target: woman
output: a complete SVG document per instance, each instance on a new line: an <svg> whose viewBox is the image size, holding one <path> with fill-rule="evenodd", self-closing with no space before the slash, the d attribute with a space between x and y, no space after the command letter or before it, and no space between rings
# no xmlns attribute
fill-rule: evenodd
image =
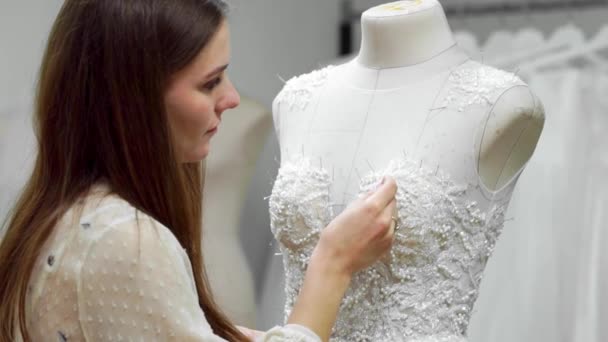
<svg viewBox="0 0 608 342"><path fill-rule="evenodd" d="M239 105L239 97L225 73L229 60L229 35L222 2L215 0L66 0L52 29L40 72L36 108L36 129L39 150L32 176L12 213L0 251L0 332L2 341L24 340L95 341L129 340L224 341L247 341L251 330L235 328L214 303L204 272L201 249L202 162L209 152L209 141L219 127L222 111ZM395 182L388 178L378 189L352 204L324 230L310 262L304 285L287 326L275 328L258 336L261 341L327 341L339 306L353 273L372 264L390 248L394 233Z"/></svg>

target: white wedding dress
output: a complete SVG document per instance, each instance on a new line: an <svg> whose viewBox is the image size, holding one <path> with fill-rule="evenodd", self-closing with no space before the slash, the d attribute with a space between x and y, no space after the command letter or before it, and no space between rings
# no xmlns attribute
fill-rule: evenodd
<svg viewBox="0 0 608 342"><path fill-rule="evenodd" d="M356 274L342 303L331 341L348 342L360 341L389 342L464 342L486 263L500 234L505 218L505 212L519 173L500 189L492 192L481 182L477 172L476 137L477 124L486 118L493 103L508 88L524 85L516 76L469 61L452 70L438 97L441 110L426 125L433 125L432 134L422 134L422 140L449 142L469 135L471 140L453 146L466 146L443 154L442 166L458 163L466 165L464 174L448 174L441 168L430 170L408 155L396 156L380 171L372 172L361 178L359 194L372 190L385 174L396 178L399 189L397 195L399 225L394 246L386 257L369 268ZM318 240L320 232L335 216L331 173L311 157L296 154L282 157L282 164L270 198L271 227L282 252L286 279L285 290L286 294L285 317L289 314L301 286L310 255ZM277 98L278 105L290 108L290 115L313 115L318 98L331 92L333 67L328 68L290 80ZM377 93L374 102L383 103L382 94ZM476 118L472 120L459 119L463 115ZM463 130L472 134L454 134ZM281 117L281 124L290 118ZM439 136L433 135L438 131L444 133Z"/></svg>

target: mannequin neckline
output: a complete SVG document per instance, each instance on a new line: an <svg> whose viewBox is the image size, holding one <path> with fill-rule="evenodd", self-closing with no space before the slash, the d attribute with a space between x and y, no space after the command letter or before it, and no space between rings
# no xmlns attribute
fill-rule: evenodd
<svg viewBox="0 0 608 342"><path fill-rule="evenodd" d="M356 58L346 63L335 68L338 76L334 78L344 86L355 89L366 91L393 91L413 84L430 80L446 72L450 72L455 68L460 66L470 60L470 57L460 49L457 45L454 45L432 58L423 62L409 66L379 69L370 68L360 64Z"/></svg>

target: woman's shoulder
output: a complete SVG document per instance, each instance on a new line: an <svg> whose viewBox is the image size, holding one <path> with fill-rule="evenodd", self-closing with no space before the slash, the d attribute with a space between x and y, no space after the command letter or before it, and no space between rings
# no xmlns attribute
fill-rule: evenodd
<svg viewBox="0 0 608 342"><path fill-rule="evenodd" d="M94 225L99 227L108 226L118 219L122 219L133 216L137 210L136 208L123 198L111 192L108 186L103 184L96 184L83 196L71 206L62 219L62 223L68 225L79 225L86 230Z"/></svg>
<svg viewBox="0 0 608 342"><path fill-rule="evenodd" d="M88 194L70 208L62 220L63 226L78 227L84 239L92 242L112 236L116 239L120 240L123 245L130 242L140 244L142 236L159 239L164 243L174 244L178 242L169 229L148 214L137 208L125 199L110 191L108 186L103 184L96 184L90 190Z"/></svg>
<svg viewBox="0 0 608 342"><path fill-rule="evenodd" d="M80 204L80 208L71 208L76 213L68 227L79 236L72 240L82 252L82 262L88 270L96 269L105 270L111 265L116 272L123 267L129 268L134 265L147 265L167 263L166 268L174 271L184 265L188 265L187 254L171 230L148 214L138 209L123 198L108 191L107 187L95 186ZM128 259L131 266L121 264ZM186 266L182 271L189 271Z"/></svg>

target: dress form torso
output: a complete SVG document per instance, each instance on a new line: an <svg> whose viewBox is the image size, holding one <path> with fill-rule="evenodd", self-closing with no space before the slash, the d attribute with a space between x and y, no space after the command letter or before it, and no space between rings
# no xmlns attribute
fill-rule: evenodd
<svg viewBox="0 0 608 342"><path fill-rule="evenodd" d="M344 300L332 338L337 341L461 341L464 337L485 264L499 235L510 195L518 175L534 148L540 129L527 129L542 118L542 109L524 84L514 75L473 62L455 46L442 9L436 1L401 2L378 6L364 13L362 20L363 48L356 60L334 67L330 67L290 80L274 102L274 117L281 147L281 167L270 201L271 225L283 251L288 313L299 289L306 263L321 230L355 197L374 188L384 174L397 179L399 190L397 196L400 228L391 255L356 276Z"/></svg>
<svg viewBox="0 0 608 342"><path fill-rule="evenodd" d="M362 15L362 48L357 58L345 64L320 70L292 79L275 100L273 111L283 162L294 156L307 156L316 164L330 171L334 183L332 197L338 206L346 204L350 194L356 193L361 176L384 166L396 156L408 156L433 169L442 169L462 179L469 171L459 158L458 152L475 148L475 168L489 190L497 190L513 178L525 164L533 152L544 122L543 107L524 83L514 76L469 60L468 56L456 46L441 6L435 1L403 1L374 7ZM461 116L445 118L451 112L464 112L466 105L468 110ZM457 130L449 120L470 128ZM467 114L474 110L482 111L476 116ZM448 131L452 139L441 141ZM482 105L482 108L470 108L469 104Z"/></svg>

